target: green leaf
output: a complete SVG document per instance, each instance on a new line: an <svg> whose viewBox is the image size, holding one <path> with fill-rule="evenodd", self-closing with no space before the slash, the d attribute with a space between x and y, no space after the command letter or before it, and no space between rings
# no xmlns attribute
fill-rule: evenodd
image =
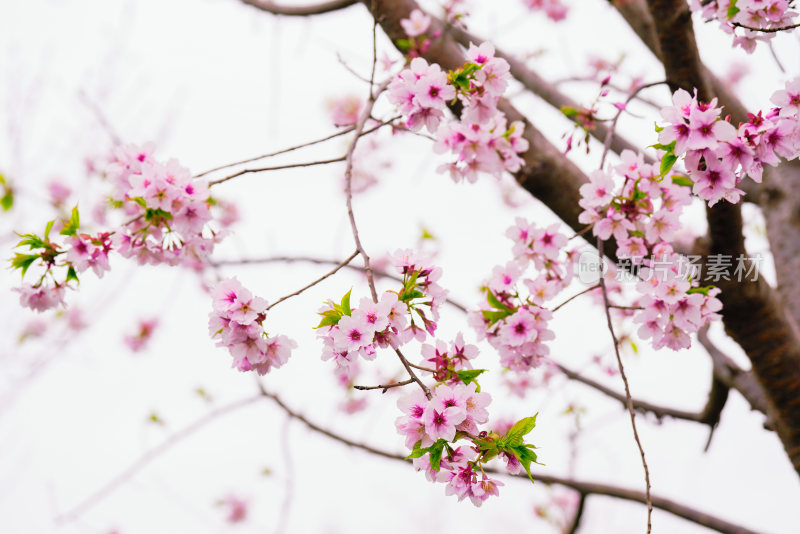
<svg viewBox="0 0 800 534"><path fill-rule="evenodd" d="M326 326L337 325L343 314L340 310L333 309L331 310L327 310L323 312L317 313L323 317L323 318L318 326L314 328L320 328ZM337 308L341 306L336 305Z"/></svg>
<svg viewBox="0 0 800 534"><path fill-rule="evenodd" d="M400 300L406 302L412 300L416 298L420 298L424 297L424 293L416 289L408 291L403 291L402 295L400 296Z"/></svg>
<svg viewBox="0 0 800 534"><path fill-rule="evenodd" d="M40 257L38 254L28 254L16 253L14 258L11 259L12 268L22 270L22 276L24 277L27 271L34 261Z"/></svg>
<svg viewBox="0 0 800 534"><path fill-rule="evenodd" d="M173 218L171 213L161 209L160 208L156 209L149 208L145 210L145 221L150 221L155 219L156 224L164 220L172 220Z"/></svg>
<svg viewBox="0 0 800 534"><path fill-rule="evenodd" d="M456 371L456 373L462 382L467 385L471 383L471 382L475 382L477 386L477 391L480 392L480 387L477 383L476 378L488 370L484 369L473 369L471 370L462 370Z"/></svg>
<svg viewBox="0 0 800 534"><path fill-rule="evenodd" d="M666 151L667 152L674 153L674 149L676 145L676 141L672 141L670 144L666 145L659 143L655 143L657 144L650 145L650 148L654 148L658 150Z"/></svg>
<svg viewBox="0 0 800 534"><path fill-rule="evenodd" d="M0 207L5 211L9 211L12 207L14 203L14 197L12 189L6 189L4 195L0 199Z"/></svg>
<svg viewBox="0 0 800 534"><path fill-rule="evenodd" d="M717 286L711 285L706 286L692 287L685 293L690 294L698 293L705 296L709 296L709 291Z"/></svg>
<svg viewBox="0 0 800 534"><path fill-rule="evenodd" d="M61 235L68 236L73 236L77 235L77 231L79 227L80 223L79 214L77 204L72 210L70 218L68 222L64 226L60 232Z"/></svg>
<svg viewBox="0 0 800 534"><path fill-rule="evenodd" d="M445 446L447 442L442 439L438 439L429 449L431 470L435 471L439 471L440 467L441 457Z"/></svg>
<svg viewBox="0 0 800 534"><path fill-rule="evenodd" d="M666 152L662 158L660 167L660 171L661 177L664 177L672 168L679 158L671 152Z"/></svg>
<svg viewBox="0 0 800 534"><path fill-rule="evenodd" d="M46 243L40 238L34 234L17 234L23 238L16 246L17 247L28 246L30 250L41 248L46 248Z"/></svg>
<svg viewBox="0 0 800 534"><path fill-rule="evenodd" d="M343 314L349 316L353 313L350 306L350 299L352 288L342 298L340 306Z"/></svg>
<svg viewBox="0 0 800 534"><path fill-rule="evenodd" d="M406 51L410 49L412 45L411 41L407 39L399 39L395 41L395 43L398 49L402 51Z"/></svg>
<svg viewBox="0 0 800 534"><path fill-rule="evenodd" d="M406 461L407 460L415 458L419 458L429 451L429 448L421 448L422 441L420 440L415 443L415 444L410 454L406 457Z"/></svg>
<svg viewBox="0 0 800 534"><path fill-rule="evenodd" d="M406 458L406 460L422 457L424 454L429 453L430 457L430 464L433 471L438 471L440 467L441 457L444 450L447 444L447 441L443 439L439 439L429 447L425 448L421 447L421 440L416 442L410 454Z"/></svg>
<svg viewBox="0 0 800 534"><path fill-rule="evenodd" d="M677 175L672 177L672 182L677 185L682 186L689 187L693 186L693 181L687 176L681 175Z"/></svg>
<svg viewBox="0 0 800 534"><path fill-rule="evenodd" d="M527 473L531 482L534 482L531 474L530 467L530 463L537 463L537 456L531 449L533 445L524 445L511 448L511 451L516 457Z"/></svg>
<svg viewBox="0 0 800 534"><path fill-rule="evenodd" d="M515 423L507 433L501 438L501 442L513 447L520 446L522 445L524 436L530 432L535 426L537 414L531 417L524 418Z"/></svg>
<svg viewBox="0 0 800 534"><path fill-rule="evenodd" d="M73 266L70 266L68 270L65 282L70 282L68 281L73 280L77 283L78 283L80 282L78 277L76 271Z"/></svg>
<svg viewBox="0 0 800 534"><path fill-rule="evenodd" d="M489 326L493 325L499 321L511 315L511 311L501 311L481 310L483 317L489 322Z"/></svg>
<svg viewBox="0 0 800 534"><path fill-rule="evenodd" d="M576 116L580 113L579 112L576 108L568 106L561 106L560 110L566 117L571 118Z"/></svg>
<svg viewBox="0 0 800 534"><path fill-rule="evenodd" d="M44 234L44 239L45 241L49 241L49 235L56 220L52 220L47 223Z"/></svg>
<svg viewBox="0 0 800 534"><path fill-rule="evenodd" d="M729 20L736 16L740 11L736 4L737 4L737 0L730 0L730 3L727 12L727 16L728 20Z"/></svg>
<svg viewBox="0 0 800 534"><path fill-rule="evenodd" d="M511 312L511 309L500 301L497 298L490 289L487 288L486 293L487 291L487 300L490 305L494 308L498 310L504 311Z"/></svg>
<svg viewBox="0 0 800 534"><path fill-rule="evenodd" d="M658 133L662 132L665 128L658 125L658 123L655 123L655 131Z"/></svg>

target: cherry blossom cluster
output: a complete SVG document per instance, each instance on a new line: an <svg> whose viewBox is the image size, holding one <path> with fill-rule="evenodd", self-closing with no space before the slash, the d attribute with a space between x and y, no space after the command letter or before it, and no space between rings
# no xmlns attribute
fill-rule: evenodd
<svg viewBox="0 0 800 534"><path fill-rule="evenodd" d="M721 108L716 107L716 98L707 104L701 102L684 90L677 90L673 96L673 105L662 109L661 113L666 124L659 134L660 148L665 149L667 165L671 165L678 157L683 156L685 166L693 182L693 192L712 205L723 199L736 204L744 193L737 186L747 176L757 182L761 182L764 164L777 166L781 157L794 160L800 153L800 128L798 124L798 109L800 105L800 79L795 79L787 84L785 89L772 94L772 102L779 106L767 113L749 114L749 120L736 128L721 116Z"/></svg>
<svg viewBox="0 0 800 534"><path fill-rule="evenodd" d="M720 289L699 286L696 274L685 257L675 253L670 244L679 226L679 219L685 206L691 203L690 184L686 178L669 171L663 175L656 166L645 163L642 156L623 150L620 163L610 173L599 169L590 174L590 182L582 186L580 204L585 210L579 217L580 222L593 225L593 234L604 241L613 237L617 240L617 256L628 261L636 270L639 281L636 287L640 295L633 304L643 309L634 315L634 322L643 324L638 333L642 339L650 339L655 350L666 346L674 350L690 347L690 335L709 321L717 319L721 304L715 297ZM622 177L620 186L615 182L614 175Z"/></svg>
<svg viewBox="0 0 800 534"><path fill-rule="evenodd" d="M20 270L23 278L31 267L35 265L40 274L36 282L24 284L15 290L20 294L20 305L38 312L42 312L64 304L65 293L71 282L79 282L78 274L91 268L99 278L109 269L108 255L112 248L111 233L103 232L93 235L79 233L80 216L76 205L67 221L58 219L48 222L42 236L35 234L21 234L22 239L17 243L16 248L28 247L28 253L16 252L11 261L11 267ZM50 238L53 228L59 229L59 235L64 238L60 241Z"/></svg>
<svg viewBox="0 0 800 534"><path fill-rule="evenodd" d="M440 32L436 31L429 34L432 19L419 9L415 9L410 13L408 18L401 19L400 23L408 38L396 40L396 45L408 55L411 57L417 57L425 53L429 48L433 39L439 36Z"/></svg>
<svg viewBox="0 0 800 534"><path fill-rule="evenodd" d="M447 484L445 489L446 495L455 495L460 501L468 498L475 506L479 506L492 495L498 496L502 483L487 476L483 466L495 458L504 460L509 471L513 473L527 472L530 476L530 464L537 461L533 445L523 443L523 438L535 426L535 416L523 419L514 425L501 437L497 432L482 430L480 426L488 421L487 407L491 401L491 395L481 392L474 380L452 386L440 383L429 400L421 390L415 389L398 400L398 406L404 415L395 420L398 432L406 438L406 445L411 451L410 457L418 470L424 470L429 481Z"/></svg>
<svg viewBox="0 0 800 534"><path fill-rule="evenodd" d="M550 352L545 342L554 339L554 333L547 327L553 313L543 306L570 284L573 277L574 252L566 250L568 238L558 231L558 224L542 228L522 218L518 218L515 225L509 228L506 235L514 242L512 249L513 259L504 265L495 267L491 276L485 284L486 300L485 308L470 314L469 320L481 340L485 338L500 354L502 364L512 371L523 372L539 365L542 357Z"/></svg>
<svg viewBox="0 0 800 534"><path fill-rule="evenodd" d="M568 6L564 4L562 0L524 0L524 2L530 9L543 11L550 19L557 22L563 20L566 16L568 12Z"/></svg>
<svg viewBox="0 0 800 534"><path fill-rule="evenodd" d="M348 367L360 357L367 360L374 360L377 348L398 347L414 339L424 341L428 335L433 336L439 319L439 309L446 298L447 292L435 282L441 277L441 269L431 265L429 259L408 250L398 250L391 258L394 267L403 277L403 287L398 291L385 291L377 303L367 298L362 298L357 308L353 309L350 304L350 291L346 294L339 304L329 301L318 311L322 318L317 328L319 337L323 343L323 360L332 360L340 367Z"/></svg>
<svg viewBox="0 0 800 534"><path fill-rule="evenodd" d="M668 172L663 178L658 166L645 163L642 155L626 150L621 153L621 163L611 171L596 170L589 174L589 182L580 187L581 198L579 204L584 210L579 217L579 222L593 225L593 234L601 239L606 240L613 236L618 243L617 256L622 259L628 259L637 264L650 253L655 245L673 240L684 207L691 203L691 193L687 177ZM619 187L613 176L621 176L622 183Z"/></svg>
<svg viewBox="0 0 800 534"><path fill-rule="evenodd" d="M721 292L719 288L709 286L701 288L697 282L692 280L692 269L683 269L686 265L686 260L682 255L676 254L668 244L664 243L654 249L654 258L645 260L645 267L639 271L639 276L642 280L637 284L637 290L642 296L634 303L643 310L634 315L633 321L641 325L637 332L641 339L650 339L653 348L657 350L664 347L677 351L691 346L690 334L695 333L704 325L711 321L721 319L717 312L722 309L722 304L715 296Z"/></svg>
<svg viewBox="0 0 800 534"><path fill-rule="evenodd" d="M449 344L437 339L435 345L423 344L421 348L421 353L425 360L422 365L429 365L433 370L433 378L438 382L449 384L460 383L463 377L471 375L472 366L470 362L479 354L477 346L464 343L463 334L459 333L454 341Z"/></svg>
<svg viewBox="0 0 800 534"><path fill-rule="evenodd" d="M519 154L527 150L528 142L523 138L524 126L520 120L508 125L505 114L498 110L497 104L510 82L509 65L504 59L495 57L495 50L489 42L478 46L471 44L467 53L468 61L461 67L446 74L437 64L428 64L423 58L414 58L389 86L389 99L407 118L407 126L415 132L424 127L438 138L435 150L439 153L450 153L457 157L455 161L442 165L439 170L449 172L454 181L465 179L473 183L481 171L498 177L506 170L515 172L523 165ZM463 106L460 120L445 120L445 112L448 104L459 100Z"/></svg>
<svg viewBox="0 0 800 534"><path fill-rule="evenodd" d="M708 21L714 20L718 21L722 30L733 36L733 42L735 46L739 46L749 53L753 52L758 41L767 41L775 35L775 30L789 27L797 23L797 12L791 9L793 0L690 0L690 5L692 10L700 13ZM773 30L767 33L757 30ZM737 33L737 28L742 31Z"/></svg>
<svg viewBox="0 0 800 534"><path fill-rule="evenodd" d="M263 376L272 369L280 367L288 361L292 350L297 347L297 343L284 335L270 336L263 330L263 323L266 318L267 301L260 297L255 296L240 283L236 278L221 280L212 291L213 310L209 316L209 333L212 338L217 340L217 345L226 347L233 358L232 366L241 371L254 371Z"/></svg>
<svg viewBox="0 0 800 534"><path fill-rule="evenodd" d="M110 163L105 168L104 175L115 188L110 198L113 205L124 210L132 219L116 232L115 239L117 250L124 258L135 257L140 264L181 264L200 269L222 235L212 231L207 224L212 218L210 208L213 201L209 196L208 184L205 180L193 178L188 170L172 158L165 163L154 160L152 145L139 146L126 145L114 147Z"/></svg>
<svg viewBox="0 0 800 534"><path fill-rule="evenodd" d="M100 278L110 269L109 254L114 251L127 258L135 256L140 263L154 263L181 264L199 269L205 265L205 260L223 233L212 231L207 224L211 219L210 206L216 202L208 195L208 183L194 178L173 159L163 165L152 158L153 145L141 147L127 145L114 147L111 158L105 166L104 175L112 184L111 205L124 211L129 220L115 229L87 233L81 223L77 205L68 217L55 219L47 224L43 235L23 234L17 248L28 247L27 253L18 252L11 261L12 267L20 269L24 277L29 268L36 266L40 276L33 284L23 284L18 290L22 306L41 312L64 304L65 290L80 281L79 276L90 269ZM69 188L56 185L50 187L55 207L61 206L70 194ZM224 224L232 223L236 218L235 209L226 203L223 210ZM59 238L50 239L52 230L58 231Z"/></svg>

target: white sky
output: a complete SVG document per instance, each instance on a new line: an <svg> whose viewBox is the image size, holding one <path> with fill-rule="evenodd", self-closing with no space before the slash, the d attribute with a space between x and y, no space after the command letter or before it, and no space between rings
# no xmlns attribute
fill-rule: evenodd
<svg viewBox="0 0 800 534"><path fill-rule="evenodd" d="M252 377L229 369L229 356L207 339L206 324L210 303L193 274L172 268L140 268L117 257L102 281L88 274L69 302L85 310L92 328L76 336L54 318L48 338L17 345L18 332L34 316L16 306L17 274L0 270L0 294L5 335L0 343L0 532L38 533L224 532L229 529L214 501L230 492L248 496L253 502L251 521L236 527L239 532L275 531L287 487L292 487L285 532L403 532L554 531L533 515L533 505L546 502L546 487L513 480L480 509L454 500L409 467L355 452L292 423L268 400L224 417L169 451L75 521L57 525L53 519L105 484L148 449L217 406L255 394ZM40 231L53 214L44 185L57 177L80 192L70 201L90 206L103 188L84 179L83 158L104 153L110 142L79 94L89 95L126 142L157 141L159 158L176 157L195 172L332 133L324 101L366 88L337 62L336 51L358 72L369 72L371 21L359 6L339 14L304 20L279 19L226 0L112 0L0 2L0 167L19 191L17 207L9 214L0 214L2 257L11 256L12 231ZM520 214L546 224L554 217L532 199L513 210L503 204L496 184L488 177L473 185L457 185L434 171L439 162L426 139L383 137L379 158L393 162L380 176L380 186L354 200L365 248L373 255L416 245L422 225L436 235L444 283L455 299L473 306L481 279L511 255L504 231ZM703 454L708 429L669 420L660 425L638 417L656 493L766 533L796 533L800 484L776 438L733 392L708 452ZM561 379L521 400L506 397L491 348L483 346L479 363L493 370L482 384L493 396L491 416L520 418L540 411L539 425L531 435L545 465L537 471L642 488L641 469L626 413L617 404L580 385L565 385ZM239 203L243 219L215 258L304 254L339 260L353 251L341 188L341 166L242 176L214 193ZM351 417L336 410L343 397L311 331L319 303L353 288L354 298L369 294L362 278L344 272L273 310L267 326L301 343L287 366L267 376L265 383L297 410L347 436L394 451L403 451L403 439L394 431L395 396L366 391L370 409ZM552 79L583 73L587 52L612 60L625 53L631 71L653 82L664 75L604 1L574 0L569 25L556 27L539 15L528 16L517 0L503 0L475 7L471 29L520 54L544 51L530 64ZM710 361L701 348L677 353L627 352L626 363L635 396L681 408L700 409L709 383ZM611 347L600 311L582 298L556 314L552 352L560 362L603 379L590 360L597 353L610 363ZM751 57L729 50L728 38L706 25L699 38L708 65L721 74L733 60L751 61L752 73L740 86L745 103L757 109L784 78L765 49ZM228 269L258 294L274 301L320 275L326 268L297 264ZM580 533L640 533L645 529L643 506L592 496ZM534 97L519 95L514 100L558 146L569 123ZM158 315L163 321L147 353L132 355L121 342L139 317ZM646 119L624 118L619 128L643 145L653 143L653 111L642 106ZM699 533L708 531L656 510L654 520L656 533ZM576 460L570 465L569 433L575 421L562 413L570 402L585 407ZM338 140L273 162L291 162L342 155L346 141ZM797 46L791 36L781 36L776 48L790 76L798 72ZM459 313L448 309L440 325L444 340L461 330L474 339ZM398 371L389 354L364 375L371 384ZM751 251L764 248L757 213L749 229ZM577 160L586 171L596 167L600 152L595 144L591 155ZM593 88L569 84L572 95L589 102ZM742 361L717 326L714 339ZM210 392L212 405L192 392L199 386ZM163 428L146 422L153 411L166 422ZM659 88L650 94L664 103L667 93ZM694 217L692 232L702 232L702 222ZM383 37L378 46L397 56Z"/></svg>

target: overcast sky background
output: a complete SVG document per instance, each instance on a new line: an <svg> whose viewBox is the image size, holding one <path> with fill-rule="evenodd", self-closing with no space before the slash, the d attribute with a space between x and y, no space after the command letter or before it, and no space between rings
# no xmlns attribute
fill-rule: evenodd
<svg viewBox="0 0 800 534"><path fill-rule="evenodd" d="M63 318L41 315L50 324L47 337L18 344L18 334L35 315L16 306L18 274L0 270L3 329L0 357L0 531L19 533L214 533L232 530L214 501L232 492L251 499L251 519L235 528L239 532L274 532L283 520L284 532L356 533L508 531L556 532L532 512L549 498L545 485L506 479L500 495L479 509L451 497L407 466L354 451L311 432L265 400L222 417L168 451L74 521L56 523L54 518L80 503L151 448L212 409L257 393L252 376L229 369L230 356L207 338L209 302L196 275L176 268L141 268L116 256L102 281L88 274L67 302L83 309L92 327L76 335L65 328ZM156 141L160 159L175 157L194 172L333 133L325 101L351 93L366 95L366 86L339 64L337 53L357 72L369 73L372 23L363 7L311 19L277 18L228 0L34 0L0 3L0 168L18 191L17 206L0 217L2 257L10 257L14 231L40 231L56 213L47 201L46 183L56 179L72 186L86 222L104 186L85 177L84 158L105 153L111 142L87 102L98 107L125 142ZM456 184L434 171L440 162L426 139L379 134L380 148L364 158L374 168L384 161L379 186L354 199L365 247L374 256L418 244L423 226L435 236L443 284L457 301L475 306L480 282L511 254L504 230L520 215L548 223L556 220L542 205L520 193L517 209L503 204L501 188L488 176L474 185ZM707 453L702 452L709 430L687 423L638 417L655 493L763 532L793 534L800 523L800 484L776 437L762 428L763 421L734 391ZM491 417L518 419L539 411L538 426L529 437L541 450L538 471L642 489L642 473L627 414L618 404L580 385L566 384L560 378L522 400L507 396L491 348L483 345L478 365L492 370L481 385L492 394ZM239 204L242 220L214 258L306 255L339 260L354 250L341 191L341 165L244 176L226 183L214 194ZM296 410L346 436L392 451L403 451L403 439L394 431L396 393L363 392L369 409L351 416L337 409L344 398L312 332L319 304L353 289L354 301L369 294L362 277L344 272L274 309L266 322L269 330L296 338L300 345L288 365L269 374L263 382ZM662 70L605 1L574 0L568 22L557 26L513 0L473 4L470 30L522 55L536 53L530 65L552 80L584 74L589 53L612 61L624 54L629 71L649 82L663 78ZM634 396L684 409L701 409L710 381L710 360L701 348L653 353L641 342L639 354L625 351ZM697 25L705 63L721 75L736 61L747 61L751 70L737 88L750 109L767 107L770 93L798 71L800 57L794 36L778 36L775 49L788 73L783 75L764 46L753 57L730 49L729 38L710 25ZM604 377L592 362L594 354L614 363L601 309L580 298L555 316L554 358L620 389L619 379ZM271 302L324 273L325 267L295 264L224 269ZM641 533L644 529L645 507L602 497L589 499L581 533ZM514 103L560 148L570 124L541 101L513 86ZM159 316L161 323L147 352L133 355L121 341L141 317ZM623 117L619 129L645 146L655 142L652 108L637 106L644 118ZM273 161L277 164L339 156L346 150L346 137ZM656 510L654 533L703 533L709 531ZM387 353L363 373L367 383L398 375L396 361ZM460 331L475 341L461 314L448 308L439 326L446 341ZM766 248L758 215L748 208L748 250L758 254ZM568 437L575 420L563 412L573 402L586 410L573 459ZM564 89L589 103L597 90L588 84L565 84ZM743 365L747 362L716 324L712 336ZM590 155L575 160L586 171L597 168L601 147L596 142ZM702 209L687 217L692 234L703 233ZM379 32L379 54L400 57ZM669 94L660 87L647 96L666 104ZM387 118L393 110L384 101L377 111ZM209 393L210 401L194 393L199 386ZM165 424L147 422L154 412Z"/></svg>

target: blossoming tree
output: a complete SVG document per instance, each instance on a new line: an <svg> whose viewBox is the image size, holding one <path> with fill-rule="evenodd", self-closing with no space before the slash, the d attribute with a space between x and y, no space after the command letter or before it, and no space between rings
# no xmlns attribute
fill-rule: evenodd
<svg viewBox="0 0 800 534"><path fill-rule="evenodd" d="M800 81L792 72L770 82L771 98L752 109L738 99L732 77L721 79L701 62L693 25L712 20L728 45L753 54L770 50L782 71L775 45L795 27L797 14L787 0L612 0L606 10L615 24L629 26L660 64L652 81L630 72L625 62L592 61L589 75L546 81L531 58L502 46L502 38L470 33L480 22L469 3L455 0L421 6L412 0L333 0L311 5L281 5L267 0L242 0L248 17L346 17L359 9L372 38L358 44L369 58L364 73L339 60L359 80L360 94L326 94L335 133L195 173L150 144L112 134L108 152L88 160L92 191L78 198L60 181L51 183L48 197L58 216L26 217L15 238L10 265L23 280L15 289L20 306L41 315L17 337L49 339L48 324L66 318L69 332L93 327L76 313L72 299L119 264L175 269L199 282L206 304L209 355L231 362L230 373L253 379L255 396L216 409L151 450L110 482L56 517L60 525L77 521L157 456L198 427L238 407L263 399L316 434L417 471L464 507L500 506L506 496L531 490L513 478L557 488L536 503L535 514L562 532L606 532L598 515L584 519L586 505L599 495L642 504L643 513L626 519L628 531L659 532L659 517L680 516L683 527L733 533L761 531L756 519L708 512L700 502L659 494L659 474L668 469L651 430L652 418L682 420L714 432L732 395L763 416L763 433L780 441L796 487L800 466L800 287L797 278L800 157ZM437 163L425 182L404 184L394 200L405 216L424 210L429 180L468 196L501 189L513 223L491 241L507 240L504 255L486 259L492 267L467 283L481 288L466 305L458 298L473 289L448 286L434 237L426 228L415 245L380 237L382 230L404 222L360 212L371 190L384 186L387 165L374 164L382 149L401 160L410 140ZM241 257L225 245L257 217L238 220L238 199L248 195L244 176L339 165L342 171L340 210L348 230L336 239L352 252L342 259L300 256ZM550 420L538 416L563 379L622 404L629 427L617 433L637 461L640 490L574 476L572 462L537 446ZM316 367L334 375L342 412L354 417L369 405L396 428L384 449L295 411L280 394L281 374L313 353ZM677 356L690 351L710 368L705 404L698 412L642 400L625 370L635 353ZM564 353L558 341L589 328L569 310L582 303L598 312L592 320L603 333L578 340L586 353L595 355L588 368L619 380L614 385L575 370L577 358ZM566 28L583 14L577 0L518 1L539 24ZM278 277L243 281L247 267L301 262L330 266L296 287ZM144 350L154 335L181 337L155 316L131 325L123 340L133 352ZM255 163L338 141L344 141L343 155L274 164ZM745 243L745 210L766 225L768 264ZM219 498L231 523L246 523L252 503L233 492ZM13 214L24 177L11 174L2 177L1 207ZM562 116L548 120L528 112L524 98L533 94ZM575 421L558 446L573 447L584 408L573 403L565 410ZM527 397L512 417L498 417L510 396ZM629 120L647 124L634 140L623 132ZM711 340L710 332L740 354L730 357ZM313 398L316 390L302 379L291 387ZM580 98L567 95L567 82L584 84ZM310 309L304 298L321 290L326 296ZM457 208L446 197L437 203L441 214ZM519 529L533 517L513 510ZM774 523L789 529L798 523L787 516ZM536 198L549 212L533 209L526 195ZM108 118L89 101L104 124ZM155 411L150 422L164 424Z"/></svg>

